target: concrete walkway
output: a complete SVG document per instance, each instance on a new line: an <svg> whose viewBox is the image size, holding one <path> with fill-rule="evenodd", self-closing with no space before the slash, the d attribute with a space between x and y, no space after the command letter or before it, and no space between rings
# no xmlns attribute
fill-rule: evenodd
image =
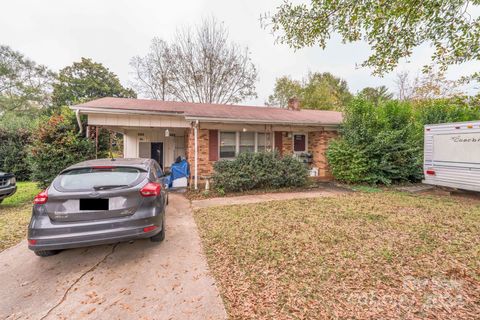
<svg viewBox="0 0 480 320"><path fill-rule="evenodd" d="M228 197L223 197L200 200L191 200L193 210L194 209L205 208L209 207L231 205L237 205L263 202L277 200L301 199L310 198L327 197L339 195L348 192L339 188L323 188L318 190L301 192L273 193Z"/></svg>
<svg viewBox="0 0 480 320"><path fill-rule="evenodd" d="M152 243L148 240L139 240L132 243L124 243L63 251L58 255L46 258L39 258L29 251L25 242L0 253L0 319L197 319L226 319L226 313L213 278L209 274L207 265L189 203L182 195L170 194L170 204L167 210L167 236L163 243Z"/></svg>

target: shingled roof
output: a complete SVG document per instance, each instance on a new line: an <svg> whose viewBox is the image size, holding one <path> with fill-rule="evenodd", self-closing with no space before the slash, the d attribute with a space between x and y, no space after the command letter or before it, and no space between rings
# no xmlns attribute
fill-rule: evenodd
<svg viewBox="0 0 480 320"><path fill-rule="evenodd" d="M188 120L221 121L243 122L299 124L310 125L339 125L342 121L342 113L334 111L312 110L305 109L297 111L274 107L233 105L200 103L192 103L139 99L117 98L107 97L76 105L72 107L86 113L91 112L113 112L118 113L122 111L130 113L151 113L170 114L179 116L183 116Z"/></svg>

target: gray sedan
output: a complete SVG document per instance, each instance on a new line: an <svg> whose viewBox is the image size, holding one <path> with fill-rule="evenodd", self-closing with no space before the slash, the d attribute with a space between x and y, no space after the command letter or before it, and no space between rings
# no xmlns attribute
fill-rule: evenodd
<svg viewBox="0 0 480 320"><path fill-rule="evenodd" d="M151 159L100 159L79 163L64 170L56 177L50 186L35 197L31 221L28 230L28 245L39 257L52 255L63 249L127 241L140 238L149 238L153 241L163 241L165 237L165 210L168 195L163 183L164 175L158 163Z"/></svg>

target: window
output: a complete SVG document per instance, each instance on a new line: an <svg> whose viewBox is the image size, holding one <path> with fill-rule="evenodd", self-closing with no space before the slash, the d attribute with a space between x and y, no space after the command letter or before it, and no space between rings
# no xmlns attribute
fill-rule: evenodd
<svg viewBox="0 0 480 320"><path fill-rule="evenodd" d="M90 190L101 187L106 188L111 187L128 186L138 182L145 177L145 173L139 169L131 167L109 167L101 168L90 167L86 168L73 169L58 176L54 183L55 187L63 191L70 191L74 190L78 191L82 190Z"/></svg>
<svg viewBox="0 0 480 320"><path fill-rule="evenodd" d="M294 134L293 138L294 140L294 152L305 152L306 150L306 138L305 134Z"/></svg>
<svg viewBox="0 0 480 320"><path fill-rule="evenodd" d="M220 158L234 158L236 154L236 132L220 132L220 142L219 146L220 152L219 151Z"/></svg>
<svg viewBox="0 0 480 320"><path fill-rule="evenodd" d="M267 151L272 149L272 137L271 133L266 133L246 132L243 131L239 132L219 132L219 158L235 158L237 154L244 152L262 152Z"/></svg>
<svg viewBox="0 0 480 320"><path fill-rule="evenodd" d="M255 133L253 132L240 132L240 146L239 151L240 153L245 152L255 152Z"/></svg>
<svg viewBox="0 0 480 320"><path fill-rule="evenodd" d="M262 152L267 151L272 149L271 144L271 142L270 133L258 133L257 136L257 150L258 152Z"/></svg>

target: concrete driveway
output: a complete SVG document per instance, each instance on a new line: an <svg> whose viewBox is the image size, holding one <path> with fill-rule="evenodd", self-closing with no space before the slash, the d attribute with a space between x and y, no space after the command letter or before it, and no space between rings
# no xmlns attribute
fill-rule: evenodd
<svg viewBox="0 0 480 320"><path fill-rule="evenodd" d="M29 251L25 242L0 253L0 319L183 319L226 319L226 312L213 279L209 274L206 260L203 254L199 236L188 202L181 194L170 194L170 204L167 210L167 236L163 243L152 243L148 240L139 240L132 243L124 243L63 251L58 255L46 258L39 258Z"/></svg>

